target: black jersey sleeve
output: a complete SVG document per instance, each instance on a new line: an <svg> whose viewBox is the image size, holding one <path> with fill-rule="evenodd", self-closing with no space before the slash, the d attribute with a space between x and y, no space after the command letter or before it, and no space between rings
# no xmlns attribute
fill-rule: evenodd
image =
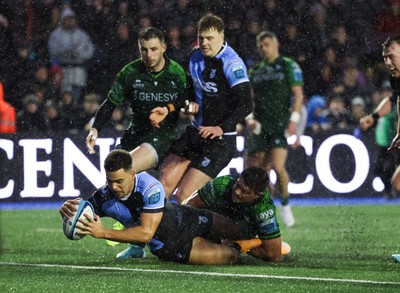
<svg viewBox="0 0 400 293"><path fill-rule="evenodd" d="M392 91L393 89L393 94L390 99L392 103L396 103L398 98L400 95L400 79L398 78L391 77L390 83L391 85Z"/></svg>
<svg viewBox="0 0 400 293"><path fill-rule="evenodd" d="M95 117L92 127L97 129L99 133L101 129L104 124L109 121L115 108L116 108L116 105L107 98L100 106L97 111Z"/></svg>
<svg viewBox="0 0 400 293"><path fill-rule="evenodd" d="M253 110L253 106L251 98L251 87L250 82L244 82L234 86L230 89L231 101L229 107L231 109L228 117L225 118L223 122L219 125L224 132L228 129L235 129L237 124L244 120Z"/></svg>

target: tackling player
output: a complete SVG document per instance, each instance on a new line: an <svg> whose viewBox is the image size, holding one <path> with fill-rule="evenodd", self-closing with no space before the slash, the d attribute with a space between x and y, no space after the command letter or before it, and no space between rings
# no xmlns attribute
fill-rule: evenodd
<svg viewBox="0 0 400 293"><path fill-rule="evenodd" d="M217 214L207 211L176 204L166 203L165 192L160 182L147 173L136 174L132 167L132 159L130 154L124 150L117 149L110 152L104 163L106 173L107 185L100 188L88 199L95 209L95 220L86 215L87 220L80 220L76 227L81 229L81 234L90 235L97 238L130 243L147 243L152 254L163 260L194 264L236 264L239 260L240 252L238 248L212 242L208 239L218 240L227 238L240 237L247 227L244 223L236 222ZM71 217L76 210L79 199L65 201L60 210L61 217ZM127 228L123 230L111 230L104 227L99 217L111 217L120 222Z"/></svg>
<svg viewBox="0 0 400 293"><path fill-rule="evenodd" d="M289 176L285 166L288 153L288 146L286 135L295 135L298 123L300 122L303 102L303 78L302 71L298 64L291 59L280 55L278 39L273 32L263 31L257 35L256 41L263 59L255 67L250 69L249 75L254 91L254 116L247 119L247 125L253 132L249 139L249 145L245 162L246 167L257 166L275 170L277 177L277 188L281 197L283 222L288 227L294 226L295 222L289 202L290 195L288 190ZM294 101L291 106L292 96Z"/></svg>
<svg viewBox="0 0 400 293"><path fill-rule="evenodd" d="M391 71L391 78L390 82L393 90L393 95L382 100L381 102L373 112L373 114L360 118L360 125L363 131L376 124L379 118L390 113L393 107L397 104L397 114L398 118L397 133L388 150L400 155L400 88L400 36L396 36L394 37L390 37L382 44L383 48L382 54L386 67ZM397 192L400 192L400 166L398 166L392 177L392 185ZM400 262L400 254L391 255L395 262Z"/></svg>
<svg viewBox="0 0 400 293"><path fill-rule="evenodd" d="M246 221L250 228L252 238L258 237L257 241L246 241L242 242L242 249L248 250L249 254L267 261L279 262L281 258L282 245L280 229L276 217L276 208L267 190L269 179L268 173L264 169L257 167L250 167L242 172L240 176L227 176L217 177L195 192L183 203L198 208L207 209L237 221ZM245 249L243 243L250 245Z"/></svg>
<svg viewBox="0 0 400 293"><path fill-rule="evenodd" d="M161 166L160 180L164 187L168 198L176 190L176 201L181 202L190 196L193 192L218 175L223 168L228 164L234 155L236 144L236 125L252 112L251 90L246 68L242 60L237 54L224 40L224 23L221 18L212 14L207 14L200 19L197 26L199 47L191 55L189 65L194 88L195 96L192 100L196 108L191 111L196 113L192 122L180 138L174 142Z"/></svg>

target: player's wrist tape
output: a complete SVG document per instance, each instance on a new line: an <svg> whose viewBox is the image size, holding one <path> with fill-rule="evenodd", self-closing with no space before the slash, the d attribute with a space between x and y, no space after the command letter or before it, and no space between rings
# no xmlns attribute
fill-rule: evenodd
<svg viewBox="0 0 400 293"><path fill-rule="evenodd" d="M376 112L371 115L374 121L374 124L376 124L380 117L379 113L377 112Z"/></svg>
<svg viewBox="0 0 400 293"><path fill-rule="evenodd" d="M291 114L290 119L290 121L295 123L299 123L299 122L301 118L301 114L299 112L295 111L294 110Z"/></svg>
<svg viewBox="0 0 400 293"><path fill-rule="evenodd" d="M176 111L175 110L175 106L172 104L168 104L166 105L168 112L168 113Z"/></svg>

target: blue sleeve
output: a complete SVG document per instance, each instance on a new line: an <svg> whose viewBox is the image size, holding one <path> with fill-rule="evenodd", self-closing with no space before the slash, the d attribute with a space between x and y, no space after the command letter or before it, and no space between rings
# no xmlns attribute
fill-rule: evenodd
<svg viewBox="0 0 400 293"><path fill-rule="evenodd" d="M227 79L228 84L230 88L234 87L234 86L244 82L249 82L248 74L247 73L247 69L244 63L240 57L236 55L224 61L224 72Z"/></svg>
<svg viewBox="0 0 400 293"><path fill-rule="evenodd" d="M166 198L164 189L161 183L157 180L149 175L148 176L152 178L150 178L146 180L147 182L146 187L143 192L143 212L152 213L162 212L163 209L165 205L165 202Z"/></svg>

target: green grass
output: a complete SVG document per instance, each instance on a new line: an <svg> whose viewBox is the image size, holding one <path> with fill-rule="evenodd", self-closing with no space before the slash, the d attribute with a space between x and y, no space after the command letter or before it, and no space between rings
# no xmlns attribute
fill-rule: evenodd
<svg viewBox="0 0 400 293"><path fill-rule="evenodd" d="M400 253L400 226L399 219L400 207L393 205L380 205L376 206L337 206L293 207L297 225L290 229L282 228L283 239L292 246L292 253L278 265L268 264L248 256L242 256L243 264L236 266L198 266L161 262L149 253L147 259L116 261L114 256L126 246L122 244L115 247L108 247L103 240L99 240L88 237L78 241L70 241L62 234L62 222L57 210L28 210L0 211L0 219L2 250L0 258L0 292L158 292L263 292L345 292L400 292L400 265L391 261L390 254ZM106 221L106 225L111 227L112 221ZM259 275L248 278L242 275ZM282 276L294 278L284 279ZM357 282L348 280L362 280Z"/></svg>

